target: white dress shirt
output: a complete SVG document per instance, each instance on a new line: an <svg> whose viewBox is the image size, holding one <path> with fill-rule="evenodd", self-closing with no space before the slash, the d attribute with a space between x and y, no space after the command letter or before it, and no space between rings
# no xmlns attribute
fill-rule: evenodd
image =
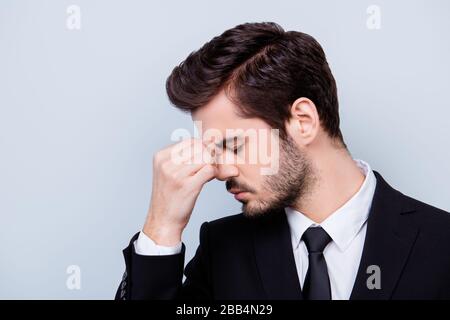
<svg viewBox="0 0 450 320"><path fill-rule="evenodd" d="M349 299L356 277L362 253L366 233L367 223L366 223L374 194L376 183L376 178L369 165L361 160L355 160L357 164L361 169L365 176L365 180L359 190L355 195L320 224L317 224L301 213L291 208L285 208L287 218L291 232L291 236L297 272L301 286L303 287L308 267L308 253L307 248L303 240L301 240L303 233L310 227L314 227L321 226L328 234L332 240L326 247L323 252L327 265L331 288L331 295L333 300L345 300Z"/></svg>
<svg viewBox="0 0 450 320"><path fill-rule="evenodd" d="M141 231L139 235L137 240L134 241L135 252L140 255L169 255L181 253L182 243L180 242L174 246L162 246L157 244L149 237L142 231Z"/></svg>
<svg viewBox="0 0 450 320"><path fill-rule="evenodd" d="M301 239L304 232L310 227L321 226L332 239L323 252L327 265L330 280L332 300L344 300L349 299L356 277L362 253L365 238L368 216L376 186L376 178L369 165L361 160L354 160L365 176L363 184L355 195L320 224L317 224L301 213L289 207L285 208L287 219L290 229L293 250L299 281L302 287L305 279L308 266L308 253L305 243ZM181 252L181 242L174 246L169 247L158 245L141 231L138 238L134 243L136 253L142 255L169 255Z"/></svg>

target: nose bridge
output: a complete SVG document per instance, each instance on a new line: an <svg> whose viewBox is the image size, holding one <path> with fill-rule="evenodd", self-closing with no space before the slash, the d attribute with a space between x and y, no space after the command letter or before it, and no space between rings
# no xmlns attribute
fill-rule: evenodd
<svg viewBox="0 0 450 320"><path fill-rule="evenodd" d="M216 148L214 157L217 164L223 166L230 165L234 165L235 163L234 157L228 151L224 150L217 149Z"/></svg>
<svg viewBox="0 0 450 320"><path fill-rule="evenodd" d="M217 169L218 167L219 174L223 172L224 172L228 171L226 170L232 165L228 164L219 163L218 165L217 163Z"/></svg>

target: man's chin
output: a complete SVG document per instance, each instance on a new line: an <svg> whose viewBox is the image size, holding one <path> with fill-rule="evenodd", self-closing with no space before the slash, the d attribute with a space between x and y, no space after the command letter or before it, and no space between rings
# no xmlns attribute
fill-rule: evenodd
<svg viewBox="0 0 450 320"><path fill-rule="evenodd" d="M245 217L256 217L261 216L270 211L270 207L266 206L254 202L258 202L255 200L251 200L243 202L242 203L242 211Z"/></svg>

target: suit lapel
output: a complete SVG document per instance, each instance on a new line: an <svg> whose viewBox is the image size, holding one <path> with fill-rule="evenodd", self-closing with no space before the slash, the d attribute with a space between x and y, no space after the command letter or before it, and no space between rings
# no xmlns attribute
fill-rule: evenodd
<svg viewBox="0 0 450 320"><path fill-rule="evenodd" d="M390 299L396 286L419 233L418 227L413 223L411 217L415 207L409 205L408 198L388 185L376 171L377 184L367 224L367 231L360 264L350 299L354 300L363 299ZM303 299L296 268L292 247L290 231L284 210L277 210L255 219L253 224L255 256L257 265L264 289L269 299ZM381 289L369 289L367 283L368 279L373 273L367 271L369 266L379 266Z"/></svg>
<svg viewBox="0 0 450 320"><path fill-rule="evenodd" d="M257 265L259 271L263 286L268 298L273 300L282 299L292 300L293 299L302 299L302 294L295 264L289 227L284 210L277 210L256 219L253 224L255 256Z"/></svg>
<svg viewBox="0 0 450 320"><path fill-rule="evenodd" d="M415 209L408 206L407 198L399 192L390 187L376 171L377 184L367 224L367 231L362 255L356 279L350 299L390 299L398 281L418 234L419 230L412 222L410 218L411 213ZM375 266L379 267L381 289L369 289L367 283L368 278L374 273L367 270L369 266Z"/></svg>

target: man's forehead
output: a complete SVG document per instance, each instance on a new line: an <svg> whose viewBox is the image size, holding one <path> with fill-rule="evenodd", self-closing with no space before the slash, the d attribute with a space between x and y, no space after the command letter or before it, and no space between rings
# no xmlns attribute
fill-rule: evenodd
<svg viewBox="0 0 450 320"><path fill-rule="evenodd" d="M223 90L214 97L210 102L203 106L198 108L192 112L192 119L195 121L201 121L218 126L221 123L230 123L235 122L242 118L238 116L238 108L226 95Z"/></svg>
<svg viewBox="0 0 450 320"><path fill-rule="evenodd" d="M238 108L227 96L223 89L207 104L199 108L192 112L191 116L198 131L201 135L203 140L213 140L218 144L221 142L230 143L234 141L240 141L246 137L248 133L257 130L266 129L270 129L269 125L261 119L257 118L244 118L240 116Z"/></svg>

